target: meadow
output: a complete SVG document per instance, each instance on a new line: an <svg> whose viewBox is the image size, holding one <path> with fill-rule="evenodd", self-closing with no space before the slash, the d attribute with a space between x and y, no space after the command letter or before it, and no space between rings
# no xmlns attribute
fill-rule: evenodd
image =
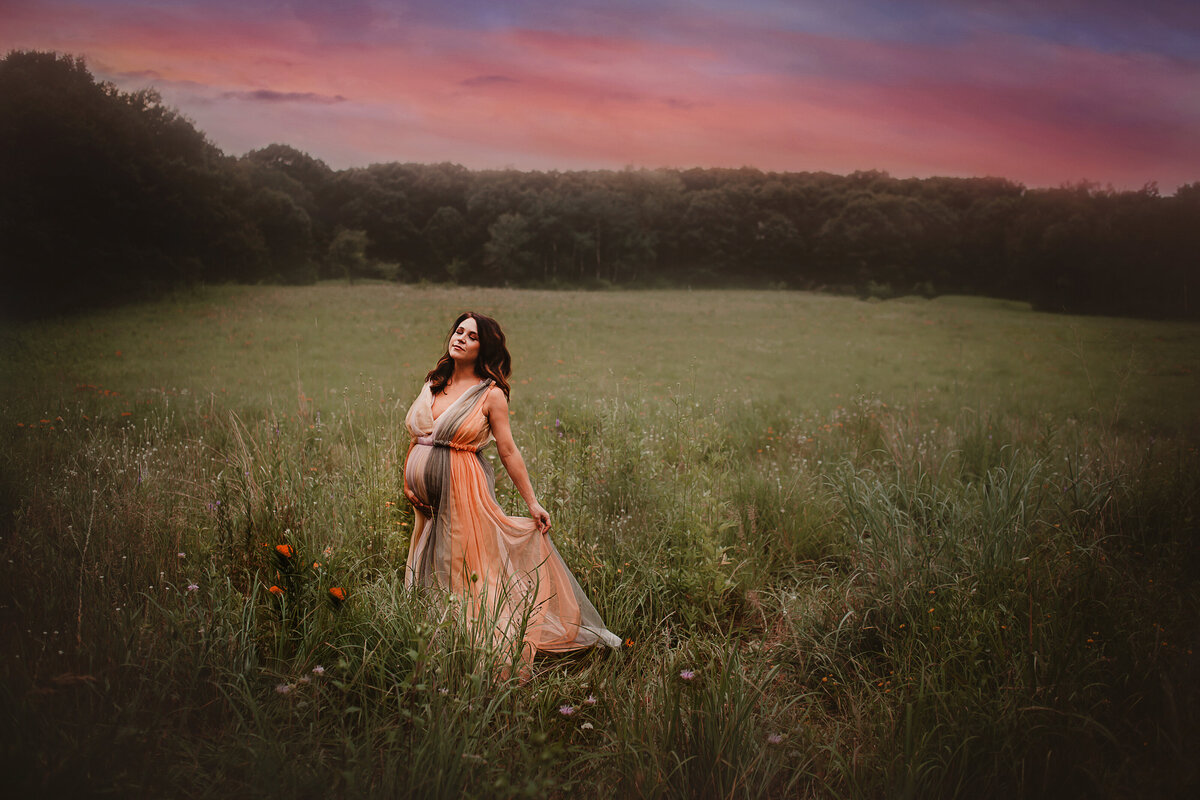
<svg viewBox="0 0 1200 800"><path fill-rule="evenodd" d="M954 297L876 302L796 292L541 292L370 284L196 289L160 302L35 323L0 325L0 765L12 794L221 797L1188 797L1200 779L1198 516L1200 509L1200 325L1035 313L1017 303ZM512 424L564 557L625 649L537 660L530 683L502 679L445 598L408 593L400 580L413 515L401 492L405 413L458 311L490 313L504 324L514 358ZM501 469L496 492L511 514L524 509Z"/></svg>

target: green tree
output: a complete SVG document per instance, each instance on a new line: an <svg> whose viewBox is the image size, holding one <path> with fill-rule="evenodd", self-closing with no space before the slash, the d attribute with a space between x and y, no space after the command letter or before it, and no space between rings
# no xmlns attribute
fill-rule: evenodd
<svg viewBox="0 0 1200 800"><path fill-rule="evenodd" d="M518 283L528 277L533 265L529 247L532 238L529 224L525 217L518 213L506 213L500 215L489 228L490 237L485 249L484 263L487 276L494 281L504 283Z"/></svg>
<svg viewBox="0 0 1200 800"><path fill-rule="evenodd" d="M353 284L355 278L368 275L370 263L366 256L368 237L365 231L355 230L339 229L334 236L328 248L327 261L333 270L345 277L349 283Z"/></svg>
<svg viewBox="0 0 1200 800"><path fill-rule="evenodd" d="M225 206L233 182L226 158L188 121L149 90L127 93L94 79L81 59L50 53L11 51L0 63L0 238L7 310L13 313L42 313L140 297L184 281L203 280L224 253L213 243L233 241L222 237L222 224L240 225L238 209ZM52 290L44 281L54 275Z"/></svg>
<svg viewBox="0 0 1200 800"><path fill-rule="evenodd" d="M681 221L681 255L692 277L703 281L715 279L735 266L740 255L738 243L737 213L729 194L723 189L713 189L695 190L688 195L688 205Z"/></svg>
<svg viewBox="0 0 1200 800"><path fill-rule="evenodd" d="M450 206L441 206L428 220L422 232L431 261L430 268L435 274L445 271L450 264L456 261L463 262L467 259L469 245L466 219L457 208Z"/></svg>
<svg viewBox="0 0 1200 800"><path fill-rule="evenodd" d="M266 247L272 279L290 283L307 283L316 279L316 271L312 256L312 227L309 215L289 194L278 190L259 188L250 200L250 206Z"/></svg>

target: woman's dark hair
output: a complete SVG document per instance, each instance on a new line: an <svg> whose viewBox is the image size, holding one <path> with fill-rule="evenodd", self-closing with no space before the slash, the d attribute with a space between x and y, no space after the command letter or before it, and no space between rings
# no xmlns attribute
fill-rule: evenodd
<svg viewBox="0 0 1200 800"><path fill-rule="evenodd" d="M454 371L454 363L448 351L450 340L461 323L468 318L474 319L477 325L479 341L479 352L475 364L475 373L481 380L490 378L509 398L510 388L507 380L511 373L511 358L506 346L506 338L498 322L490 317L469 310L460 315L451 326L442 355L437 364L426 376L433 394L442 392Z"/></svg>

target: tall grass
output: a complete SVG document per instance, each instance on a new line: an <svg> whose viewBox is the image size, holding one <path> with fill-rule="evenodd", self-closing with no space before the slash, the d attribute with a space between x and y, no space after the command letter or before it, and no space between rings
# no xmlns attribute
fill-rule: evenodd
<svg viewBox="0 0 1200 800"><path fill-rule="evenodd" d="M182 299L172 320L163 306L9 332L4 364L16 382L3 392L3 524L0 555L4 680L0 682L0 745L9 786L53 795L330 796L944 797L1181 795L1196 782L1197 507L1200 483L1191 407L1173 395L1191 374L1156 375L1158 402L1089 364L1090 386L1077 365L1111 336L1106 323L931 304L870 304L793 295L658 293L562 297L554 302L603 305L603 314L563 318L541 311L546 294L502 294L516 352L544 367L516 375L513 422L564 556L611 628L631 640L624 650L536 660L531 683L505 678L492 636L463 624L452 599L409 593L401 583L412 513L402 500L403 414L453 312L484 298L435 290L401 301L363 287L348 297L365 323L348 325L339 286L282 293L264 288ZM821 319L828 349L856 356L838 367L865 377L854 393L821 376L805 391L771 342L787 313ZM1009 381L988 331L1039 327L1048 341L1089 324L1088 344L1034 357L1047 402ZM429 339L404 367L349 368L338 342L374 330L387 315L404 317L403 341ZM1172 336L1186 343L1138 357L1153 364L1194 359L1195 328L1144 324L1124 340ZM295 346L289 364L253 346L240 366L231 362L247 340L304 337L312 327L329 329L333 341ZM917 328L898 335L920 363L900 369L874 351L889 315ZM680 337L677 322L686 309L730 317L724 354L708 330ZM932 374L939 352L972 367L976 383L957 388ZM636 374L649 340L670 379ZM234 317L237 335L206 343L208 324ZM955 324L968 344L955 355L934 331ZM396 339L365 350L362 362L379 366ZM521 500L501 478L499 500L517 514Z"/></svg>

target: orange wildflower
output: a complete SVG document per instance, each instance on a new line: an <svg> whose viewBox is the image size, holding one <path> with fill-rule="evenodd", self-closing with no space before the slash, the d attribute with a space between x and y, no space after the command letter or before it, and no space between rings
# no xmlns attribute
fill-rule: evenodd
<svg viewBox="0 0 1200 800"><path fill-rule="evenodd" d="M343 602L346 598L346 591L340 587L333 587L329 589L329 594L337 600Z"/></svg>
<svg viewBox="0 0 1200 800"><path fill-rule="evenodd" d="M286 558L291 558L294 554L294 550L290 544L281 544L280 545L276 545L275 550L280 554Z"/></svg>
<svg viewBox="0 0 1200 800"><path fill-rule="evenodd" d="M283 589L277 585L273 585L267 590L271 593L277 596L281 596L285 593Z"/></svg>

